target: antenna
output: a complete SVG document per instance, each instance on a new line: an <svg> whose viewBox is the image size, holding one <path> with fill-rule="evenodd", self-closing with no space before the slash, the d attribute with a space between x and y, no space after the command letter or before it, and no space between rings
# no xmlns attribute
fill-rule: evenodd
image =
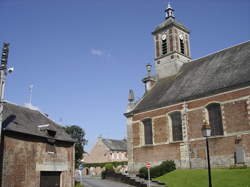
<svg viewBox="0 0 250 187"><path fill-rule="evenodd" d="M32 94L33 88L33 84L30 84L29 87L29 103L31 107L32 105Z"/></svg>

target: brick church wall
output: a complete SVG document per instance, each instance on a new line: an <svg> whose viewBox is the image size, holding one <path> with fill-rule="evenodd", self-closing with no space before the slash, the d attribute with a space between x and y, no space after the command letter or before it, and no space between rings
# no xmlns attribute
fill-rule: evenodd
<svg viewBox="0 0 250 187"><path fill-rule="evenodd" d="M165 160L175 160L177 167L183 167L182 163L183 161L181 157L182 153L181 146L187 146L185 150L189 150L190 158L189 162L192 168L202 168L206 167L206 152L205 141L201 133L201 127L205 118L205 107L211 103L220 103L221 106L222 120L224 131L224 135L209 138L209 142L211 154L211 162L213 167L228 167L234 164L234 152L237 147L243 147L245 154L245 161L247 165L250 165L250 114L250 87L212 96L186 102L188 107L187 114L187 140L180 142L171 142L170 136L172 132L170 132L167 115L170 112L178 110L182 111L183 103L181 103L171 106L137 114L133 116L133 152L134 168L137 170L149 161L156 165ZM144 139L144 134L142 133L143 125L140 131L141 120L145 118L152 118L153 145L144 145L139 141Z"/></svg>

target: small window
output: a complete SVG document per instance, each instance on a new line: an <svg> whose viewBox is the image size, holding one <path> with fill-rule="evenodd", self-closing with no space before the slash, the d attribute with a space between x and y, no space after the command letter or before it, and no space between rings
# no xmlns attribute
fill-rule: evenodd
<svg viewBox="0 0 250 187"><path fill-rule="evenodd" d="M183 39L180 39L180 45L181 53L184 54L185 54L184 46L184 42Z"/></svg>
<svg viewBox="0 0 250 187"><path fill-rule="evenodd" d="M178 112L174 112L170 114L170 116L172 123L172 129L173 141L182 141L183 139L182 127L182 123L181 112L177 111Z"/></svg>
<svg viewBox="0 0 250 187"><path fill-rule="evenodd" d="M119 160L119 152L115 153L117 154L117 160Z"/></svg>
<svg viewBox="0 0 250 187"><path fill-rule="evenodd" d="M167 40L165 39L163 40L162 41L162 53L163 55L167 54Z"/></svg>
<svg viewBox="0 0 250 187"><path fill-rule="evenodd" d="M56 133L56 131L49 129L47 129L47 132L48 136L53 137L55 137Z"/></svg>
<svg viewBox="0 0 250 187"><path fill-rule="evenodd" d="M56 153L55 145L50 143L47 143L46 146L46 152L49 153Z"/></svg>
<svg viewBox="0 0 250 187"><path fill-rule="evenodd" d="M144 134L145 144L153 144L152 137L152 120L150 119L145 119L143 120L144 128Z"/></svg>
<svg viewBox="0 0 250 187"><path fill-rule="evenodd" d="M210 104L206 107L208 111L209 121L209 123L211 127L211 135L214 136L218 135L222 135L224 134L223 129L222 120L221 109L220 104L216 103L211 103L213 104Z"/></svg>

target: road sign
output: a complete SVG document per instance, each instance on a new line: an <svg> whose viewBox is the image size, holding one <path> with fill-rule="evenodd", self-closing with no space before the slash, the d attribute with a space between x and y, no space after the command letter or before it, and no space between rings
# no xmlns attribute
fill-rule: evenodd
<svg viewBox="0 0 250 187"><path fill-rule="evenodd" d="M82 171L84 167L81 165L79 166L79 170L81 170Z"/></svg>
<svg viewBox="0 0 250 187"><path fill-rule="evenodd" d="M151 168L151 164L150 163L146 163L146 167L149 168Z"/></svg>
<svg viewBox="0 0 250 187"><path fill-rule="evenodd" d="M148 168L148 187L150 187L151 186L150 181L150 171L151 165L148 161L148 163L146 163L146 167Z"/></svg>

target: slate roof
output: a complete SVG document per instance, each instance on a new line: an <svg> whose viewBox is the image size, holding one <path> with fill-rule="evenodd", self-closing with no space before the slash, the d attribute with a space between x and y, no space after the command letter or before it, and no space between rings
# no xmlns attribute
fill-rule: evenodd
<svg viewBox="0 0 250 187"><path fill-rule="evenodd" d="M241 44L218 52L196 60L184 64L177 75L158 80L153 88L148 92L144 96L134 109L130 114L133 114L150 110L170 105L189 100L203 97L235 89L236 88L241 88L246 86L250 86L250 41Z"/></svg>
<svg viewBox="0 0 250 187"><path fill-rule="evenodd" d="M163 31L161 30L165 29L169 27L172 27L173 25L177 27L182 30L187 31L185 32L190 33L189 29L182 24L177 21L173 18L169 17L171 18L166 19L163 23L159 24L152 33L152 34L156 34L158 32Z"/></svg>
<svg viewBox="0 0 250 187"><path fill-rule="evenodd" d="M64 130L62 126L59 125L47 117L47 116L36 110L32 110L28 108L20 106L6 102L4 102L3 123L3 130L5 131L9 131L22 133L37 136L46 138L50 138L45 130L40 130L42 129L37 126L42 125L50 124L49 125L49 129L52 130L56 131L56 135L55 135L54 139L62 141L71 142L75 142Z"/></svg>
<svg viewBox="0 0 250 187"><path fill-rule="evenodd" d="M102 139L102 142L112 151L127 151L127 142L126 140L122 140L106 139Z"/></svg>

